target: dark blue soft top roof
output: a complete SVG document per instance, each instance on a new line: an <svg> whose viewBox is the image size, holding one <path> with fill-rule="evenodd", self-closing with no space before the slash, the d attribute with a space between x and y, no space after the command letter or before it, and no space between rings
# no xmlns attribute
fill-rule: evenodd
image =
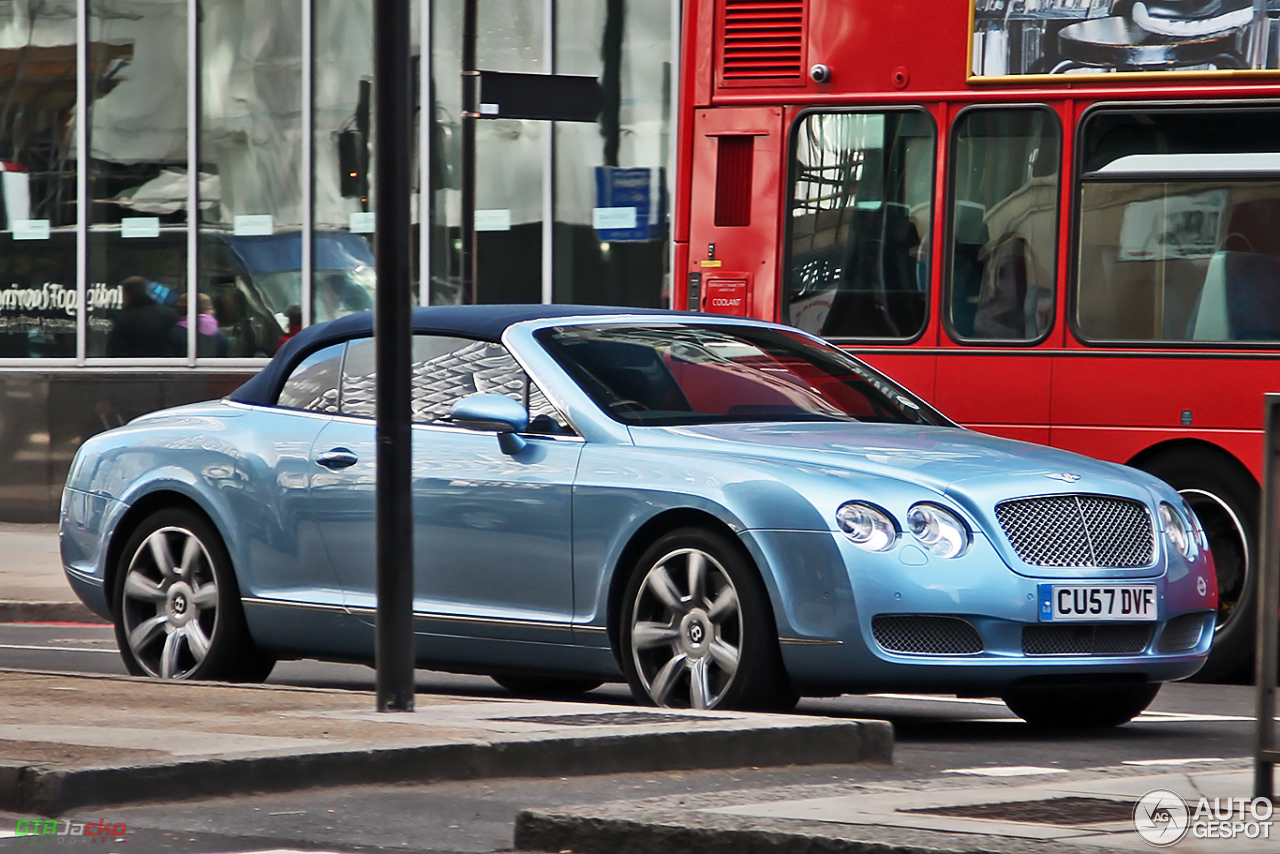
<svg viewBox="0 0 1280 854"><path fill-rule="evenodd" d="M414 333L450 335L497 342L509 326L523 321L562 317L631 314L708 319L703 315L653 309L568 305L470 305L466 306L438 306L414 308L412 321ZM229 395L230 400L249 404L268 405L275 402L280 388L296 364L311 353L344 340L373 335L373 313L363 312L309 327L290 338L260 372Z"/></svg>

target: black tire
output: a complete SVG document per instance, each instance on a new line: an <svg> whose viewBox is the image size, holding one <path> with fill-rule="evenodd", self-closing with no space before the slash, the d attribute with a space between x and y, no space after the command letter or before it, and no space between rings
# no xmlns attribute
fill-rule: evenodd
<svg viewBox="0 0 1280 854"><path fill-rule="evenodd" d="M509 692L522 696L541 698L566 698L579 696L601 686L604 681L589 678L555 677L535 676L520 674L491 674L491 678L498 684Z"/></svg>
<svg viewBox="0 0 1280 854"><path fill-rule="evenodd" d="M1153 459L1141 467L1177 489L1192 508L1207 533L1217 572L1219 591L1219 606L1214 640L1207 663L1193 678L1199 681L1252 681L1256 618L1256 557L1258 553L1259 486L1234 461L1208 449L1192 448Z"/></svg>
<svg viewBox="0 0 1280 854"><path fill-rule="evenodd" d="M204 517L186 509L166 509L148 516L130 535L121 552L114 583L113 608L116 640L127 670L133 675L180 680L214 680L256 682L265 681L276 661L256 648L249 635L230 558L221 537Z"/></svg>
<svg viewBox="0 0 1280 854"><path fill-rule="evenodd" d="M1115 727L1127 723L1147 708L1161 689L1161 683L1116 685L1038 686L1012 689L1001 697L1011 711L1032 726L1049 729L1078 729Z"/></svg>
<svg viewBox="0 0 1280 854"><path fill-rule="evenodd" d="M759 575L740 545L725 534L701 528L683 528L662 536L641 555L627 584L618 619L622 664L632 693L640 703L676 708L714 708L756 710L785 710L793 708L798 698L788 679L781 660L774 618Z"/></svg>

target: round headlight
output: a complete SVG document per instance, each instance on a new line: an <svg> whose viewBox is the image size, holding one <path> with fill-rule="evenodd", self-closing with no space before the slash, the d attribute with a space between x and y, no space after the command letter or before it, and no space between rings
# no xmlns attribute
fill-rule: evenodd
<svg viewBox="0 0 1280 854"><path fill-rule="evenodd" d="M953 513L937 505L923 503L912 506L907 518L909 530L925 549L937 556L949 558L958 556L964 552L969 544L970 534L966 525Z"/></svg>
<svg viewBox="0 0 1280 854"><path fill-rule="evenodd" d="M870 551L885 551L893 545L897 537L897 526L890 515L876 506L860 502L850 502L840 506L836 514L837 523L842 532L855 544Z"/></svg>
<svg viewBox="0 0 1280 854"><path fill-rule="evenodd" d="M1189 556L1191 549L1191 535L1181 516L1172 505L1162 502L1159 506L1159 513L1166 537L1172 547L1183 556Z"/></svg>
<svg viewBox="0 0 1280 854"><path fill-rule="evenodd" d="M1191 540L1194 545L1198 546L1198 550L1209 551L1209 546L1207 536L1202 523L1189 503L1184 499L1182 502L1182 508L1186 518L1190 525L1190 534Z"/></svg>

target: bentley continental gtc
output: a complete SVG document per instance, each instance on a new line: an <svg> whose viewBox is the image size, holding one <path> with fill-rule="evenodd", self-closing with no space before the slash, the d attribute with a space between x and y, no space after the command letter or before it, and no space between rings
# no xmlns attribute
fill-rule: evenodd
<svg viewBox="0 0 1280 854"><path fill-rule="evenodd" d="M563 306L466 306L415 309L412 364L413 462L413 605L417 663L425 668L486 674L517 693L566 695L625 678L638 701L670 707L787 709L801 696L890 691L1001 697L1025 721L1051 726L1111 726L1129 721L1151 702L1163 682L1191 676L1205 660L1213 634L1218 587L1204 531L1176 490L1137 470L962 429L906 389L834 346L793 328L732 317ZM85 441L71 467L61 511L61 549L70 584L89 607L112 622L129 672L168 679L261 680L279 658L373 661L375 631L375 365L371 315L364 313L313 326L294 336L256 376L225 399L155 412Z"/></svg>

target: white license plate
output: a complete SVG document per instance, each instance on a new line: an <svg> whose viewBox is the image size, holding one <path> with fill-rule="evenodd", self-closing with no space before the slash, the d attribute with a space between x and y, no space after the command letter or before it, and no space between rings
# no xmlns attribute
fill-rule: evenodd
<svg viewBox="0 0 1280 854"><path fill-rule="evenodd" d="M1157 619L1158 610L1156 584L1122 585L1071 585L1039 584L1040 621L1152 621Z"/></svg>

